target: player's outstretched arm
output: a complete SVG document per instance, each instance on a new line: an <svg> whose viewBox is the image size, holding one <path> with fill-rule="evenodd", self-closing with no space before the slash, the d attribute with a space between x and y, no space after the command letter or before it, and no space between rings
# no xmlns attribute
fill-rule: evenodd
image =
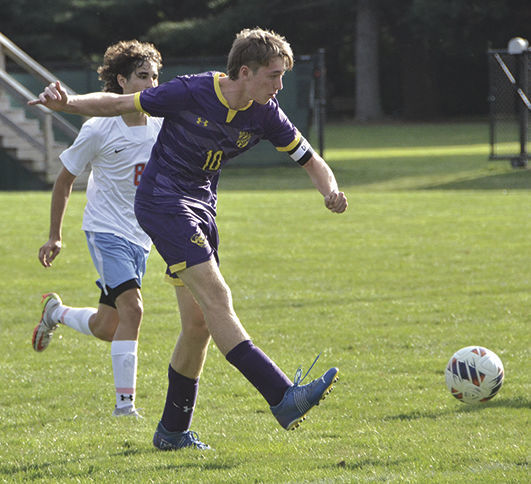
<svg viewBox="0 0 531 484"><path fill-rule="evenodd" d="M107 117L136 112L134 100L134 94L118 94L106 92L98 92L81 95L69 95L57 80L46 87L39 95L37 99L28 101L28 105L35 105L40 104L49 108L55 111L59 111L86 116L96 116Z"/></svg>
<svg viewBox="0 0 531 484"><path fill-rule="evenodd" d="M50 226L49 239L39 250L39 260L44 267L50 267L53 261L60 253L62 246L62 225L69 199L76 176L63 167L57 178L53 188L51 205Z"/></svg>
<svg viewBox="0 0 531 484"><path fill-rule="evenodd" d="M312 157L303 165L314 185L324 197L325 206L331 211L335 213L342 213L347 209L348 205L347 198L344 193L339 191L335 177L332 171L328 165L318 154L314 153Z"/></svg>

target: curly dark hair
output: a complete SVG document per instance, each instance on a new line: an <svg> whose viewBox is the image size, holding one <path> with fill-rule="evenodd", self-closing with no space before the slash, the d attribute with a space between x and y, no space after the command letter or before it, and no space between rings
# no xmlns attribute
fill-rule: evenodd
<svg viewBox="0 0 531 484"><path fill-rule="evenodd" d="M160 53L153 44L136 40L120 41L108 47L104 55L103 64L96 70L99 75L99 80L104 82L103 91L121 94L123 93L122 87L118 84L117 77L120 74L128 79L132 73L146 61L154 63L159 70L162 66L162 58Z"/></svg>

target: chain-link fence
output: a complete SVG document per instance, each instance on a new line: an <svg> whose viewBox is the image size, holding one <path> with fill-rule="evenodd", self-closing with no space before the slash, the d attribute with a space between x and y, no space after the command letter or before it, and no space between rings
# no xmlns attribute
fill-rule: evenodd
<svg viewBox="0 0 531 484"><path fill-rule="evenodd" d="M527 143L529 138L530 128L528 121L531 106L529 100L531 89L531 52L528 48L517 54L511 53L507 50L497 50L489 49L488 53L489 71L490 136L491 153L489 159L494 160L510 160L512 167L526 167L528 160Z"/></svg>

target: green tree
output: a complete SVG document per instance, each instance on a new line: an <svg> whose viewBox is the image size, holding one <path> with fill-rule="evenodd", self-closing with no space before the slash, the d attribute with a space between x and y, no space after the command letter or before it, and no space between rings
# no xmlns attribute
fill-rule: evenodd
<svg viewBox="0 0 531 484"><path fill-rule="evenodd" d="M381 0L382 38L384 43L382 65L385 82L382 89L396 97L387 101L405 118L416 118L485 112L487 108L487 64L486 51L489 44L503 49L511 37L528 34L531 23L531 9L527 0L401 0Z"/></svg>
<svg viewBox="0 0 531 484"><path fill-rule="evenodd" d="M485 113L487 109L487 66L486 51L489 45L503 49L511 37L524 36L530 40L531 10L528 0L210 0L58 0L50 3L34 0L0 0L0 30L34 58L46 65L52 62L98 63L106 46L118 40L136 38L153 42L161 49L165 60L177 57L224 56L230 47L234 34L242 28L258 26L275 30L287 37L296 55L315 53L321 47L326 48L327 70L327 92L332 99L340 97L354 100L358 89L358 98L372 107L362 106L360 100L355 114L361 119L378 116L378 95L383 113L411 119ZM362 17L357 15L359 6L365 6L378 22L375 27L365 21L356 27ZM372 51L359 35L362 31L371 34Z"/></svg>
<svg viewBox="0 0 531 484"><path fill-rule="evenodd" d="M145 37L146 33L153 25L173 19L199 16L210 9L208 5L215 2L204 0L180 0L176 2L169 2L165 0L55 0L51 2L41 2L37 0L0 0L1 22L1 31L34 58L43 63L51 61L86 62L96 59L99 61L104 50L108 45L119 40Z"/></svg>

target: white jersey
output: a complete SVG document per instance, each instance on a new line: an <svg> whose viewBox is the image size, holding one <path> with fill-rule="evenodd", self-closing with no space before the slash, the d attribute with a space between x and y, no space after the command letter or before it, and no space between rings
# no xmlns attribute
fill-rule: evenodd
<svg viewBox="0 0 531 484"><path fill-rule="evenodd" d="M127 126L121 116L105 118L94 117L84 123L74 143L60 155L61 161L67 170L76 176L80 175L90 162L92 169L88 179L87 192L87 203L84 213L82 229L87 231L111 233L126 239L149 250L151 246L151 240L139 226L134 213L134 197L141 175L150 156L152 147L156 140L162 123L162 118L148 118L145 126Z"/></svg>

